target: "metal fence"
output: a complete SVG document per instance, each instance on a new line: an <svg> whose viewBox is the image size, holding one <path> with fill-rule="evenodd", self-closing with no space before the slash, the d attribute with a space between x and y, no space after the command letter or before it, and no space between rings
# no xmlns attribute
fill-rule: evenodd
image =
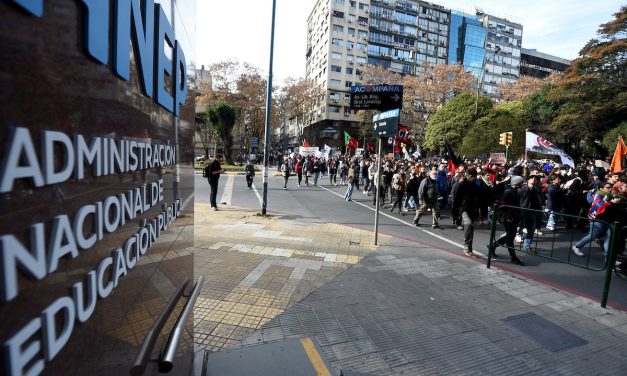
<svg viewBox="0 0 627 376"><path fill-rule="evenodd" d="M524 240L514 246L515 252L520 252L593 271L605 271L603 290L601 296L601 306L606 307L612 274L618 254L624 249L627 232L627 226L617 223L609 223L604 221L565 214L553 213L558 219L565 220L572 225L583 221L588 224L590 228L594 228L594 234L590 229L585 233L576 230L576 225L571 229L558 228L554 231L549 231L550 238L543 236L541 241L534 233L532 245L527 249L523 247ZM550 212L504 205L494 205L493 210L492 222L488 250L487 267L490 268L496 244L497 220L503 212L507 211L510 213L519 211L521 220L516 233L524 239L529 231L534 232L545 226ZM583 257L574 255L572 247L586 235L593 235L581 250ZM534 228L524 228L529 222L535 222ZM524 219L534 215L535 220L529 221ZM600 246L601 252L596 249Z"/></svg>

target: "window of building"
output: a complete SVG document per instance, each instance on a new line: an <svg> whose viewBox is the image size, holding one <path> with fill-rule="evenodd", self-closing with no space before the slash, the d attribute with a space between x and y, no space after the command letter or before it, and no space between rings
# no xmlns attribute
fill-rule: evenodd
<svg viewBox="0 0 627 376"><path fill-rule="evenodd" d="M344 17L344 12L339 11L335 10L333 12L333 16L338 18L343 19Z"/></svg>
<svg viewBox="0 0 627 376"><path fill-rule="evenodd" d="M365 64L366 62L366 57L359 56L357 57L356 58L357 63Z"/></svg>
<svg viewBox="0 0 627 376"><path fill-rule="evenodd" d="M347 67L346 70L346 74L348 75L352 75L353 73L353 68L349 67Z"/></svg>
<svg viewBox="0 0 627 376"><path fill-rule="evenodd" d="M336 60L341 60L342 58L342 53L334 52L332 52L331 55L331 59Z"/></svg>
<svg viewBox="0 0 627 376"><path fill-rule="evenodd" d="M330 105L328 107L328 112L331 113L340 113L341 106Z"/></svg>
<svg viewBox="0 0 627 376"><path fill-rule="evenodd" d="M368 18L364 17L358 17L358 23L363 26L367 26L368 24Z"/></svg>
<svg viewBox="0 0 627 376"><path fill-rule="evenodd" d="M358 36L362 39L367 39L368 35L368 32L364 30L358 30Z"/></svg>
<svg viewBox="0 0 627 376"><path fill-rule="evenodd" d="M339 88L340 88L341 84L341 80L335 79L330 79L329 84L330 87Z"/></svg>
<svg viewBox="0 0 627 376"><path fill-rule="evenodd" d="M355 8L356 6L356 1L351 1L353 0L349 1L350 6L351 8Z"/></svg>
<svg viewBox="0 0 627 376"><path fill-rule="evenodd" d="M355 22L356 20L356 16L351 14L349 14L348 17L348 21L351 22Z"/></svg>
<svg viewBox="0 0 627 376"><path fill-rule="evenodd" d="M354 55L350 54L347 54L346 59L347 62L353 62L354 60Z"/></svg>
<svg viewBox="0 0 627 376"><path fill-rule="evenodd" d="M344 27L343 26L334 24L333 27L333 32L336 32L343 33L344 29Z"/></svg>
<svg viewBox="0 0 627 376"><path fill-rule="evenodd" d="M350 88L353 84L351 81L346 81L345 83L345 87L346 87Z"/></svg>
<svg viewBox="0 0 627 376"><path fill-rule="evenodd" d="M360 69L356 69L356 75L360 77L361 77L363 73Z"/></svg>
<svg viewBox="0 0 627 376"><path fill-rule="evenodd" d="M355 34L355 30L354 28L350 28L349 26L348 30L348 34L349 36L353 36L354 38Z"/></svg>
<svg viewBox="0 0 627 376"><path fill-rule="evenodd" d="M343 6L345 4L345 0L335 0L335 4L338 6Z"/></svg>
<svg viewBox="0 0 627 376"><path fill-rule="evenodd" d="M364 10L369 10L369 5L367 4L359 3L359 9Z"/></svg>
<svg viewBox="0 0 627 376"><path fill-rule="evenodd" d="M361 43L357 43L357 49L361 51L366 51L366 44Z"/></svg>
<svg viewBox="0 0 627 376"><path fill-rule="evenodd" d="M329 69L333 72L341 73L342 69L341 70L341 66L331 65L331 69Z"/></svg>
<svg viewBox="0 0 627 376"><path fill-rule="evenodd" d="M336 92L331 92L329 95L329 99L333 101L338 102L340 98L340 93Z"/></svg>
<svg viewBox="0 0 627 376"><path fill-rule="evenodd" d="M352 41L348 41L347 44L348 49L353 49L355 45L356 44Z"/></svg>
<svg viewBox="0 0 627 376"><path fill-rule="evenodd" d="M332 44L339 46L343 46L344 43L342 39L338 38L332 38Z"/></svg>

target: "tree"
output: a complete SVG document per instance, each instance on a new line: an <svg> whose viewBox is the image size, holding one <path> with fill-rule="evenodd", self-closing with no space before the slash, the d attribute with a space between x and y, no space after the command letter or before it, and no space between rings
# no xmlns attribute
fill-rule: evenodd
<svg viewBox="0 0 627 376"><path fill-rule="evenodd" d="M579 53L579 57L572 62L559 86L559 93L567 103L562 107L550 126L557 133L563 133L567 129L569 134L573 134L576 140L583 140L592 145L611 129L615 128L627 115L627 6L622 6L620 10L614 14L614 19L600 26L597 33L599 39L592 39L585 45Z"/></svg>
<svg viewBox="0 0 627 376"><path fill-rule="evenodd" d="M216 134L212 126L209 121L207 112L198 112L195 117L195 124L196 132L198 135L203 146L205 152L204 156L209 156L209 147L211 142L216 138Z"/></svg>
<svg viewBox="0 0 627 376"><path fill-rule="evenodd" d="M514 83L504 82L496 88L496 94L498 94L502 100L509 102L512 101L524 100L533 94L540 91L545 84L556 85L561 77L561 73L553 73L543 79L530 76L522 76Z"/></svg>
<svg viewBox="0 0 627 376"><path fill-rule="evenodd" d="M619 126L607 132L603 138L603 145L608 151L610 156L613 155L615 149L617 144L618 137L621 135L625 138L627 138L627 121L623 121Z"/></svg>
<svg viewBox="0 0 627 376"><path fill-rule="evenodd" d="M456 145L463 139L474 120L475 114L475 104L476 96L470 93L463 93L456 96L436 112L429 120L426 132L424 146L430 150L439 150L443 147L445 142ZM479 96L477 113L479 117L483 117L491 110L493 105L491 99L485 96Z"/></svg>
<svg viewBox="0 0 627 376"><path fill-rule="evenodd" d="M227 163L232 164L233 162L231 155L232 141L232 131L237 119L237 112L235 108L226 102L219 102L214 105L207 108L206 112L206 116L213 128L224 144L224 152Z"/></svg>
<svg viewBox="0 0 627 376"><path fill-rule="evenodd" d="M522 101L516 101L503 104L496 107L491 110L484 116L478 119L473 123L464 137L459 151L463 154L471 156L475 156L479 154L500 151L504 151L504 146L499 144L499 135L504 132L512 132L513 143L509 150L509 160L513 156L519 156L524 154L525 144L525 131L528 126L528 122L524 119L523 112L523 105Z"/></svg>
<svg viewBox="0 0 627 376"><path fill-rule="evenodd" d="M416 135L422 135L425 127L430 117L457 94L470 92L474 79L472 75L465 70L461 64L437 64L435 65L424 63L420 67L420 71L416 76L412 75L408 75L403 78L404 92L404 98L403 111L411 120L410 126Z"/></svg>
<svg viewBox="0 0 627 376"><path fill-rule="evenodd" d="M277 113L280 119L279 124L287 119L295 119L297 126L302 127L308 124L312 121L312 115L318 102L323 94L322 88L313 81L302 78L295 78L289 77L284 82L277 97ZM302 128L299 131L299 138L302 134Z"/></svg>

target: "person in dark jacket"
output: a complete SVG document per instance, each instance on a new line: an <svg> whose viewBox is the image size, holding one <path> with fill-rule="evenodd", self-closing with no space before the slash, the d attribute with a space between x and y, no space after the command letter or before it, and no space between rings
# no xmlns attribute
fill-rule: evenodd
<svg viewBox="0 0 627 376"><path fill-rule="evenodd" d="M439 229L438 221L439 217L439 211L438 198L440 197L439 186L437 180L437 174L435 170L432 170L426 178L422 180L418 190L419 209L418 209L413 223L418 227L420 219L429 208L432 210L432 227Z"/></svg>
<svg viewBox="0 0 627 376"><path fill-rule="evenodd" d="M225 172L222 168L220 162L222 155L217 153L216 156L212 162L205 167L204 173L208 180L211 189L210 198L211 207L216 211L218 210L217 203L217 197L218 185L220 174Z"/></svg>
<svg viewBox="0 0 627 376"><path fill-rule="evenodd" d="M508 207L499 207L495 219L505 227L505 233L496 240L491 250L494 259L498 257L495 251L498 246L506 246L512 263L523 266L525 265L516 257L514 245L514 241L519 223L521 219L521 214L519 206L518 190L524 182L524 177L516 176L511 179L511 184L505 188L502 196L499 200L499 205L510 206Z"/></svg>
<svg viewBox="0 0 627 376"><path fill-rule="evenodd" d="M252 189L253 177L254 179L255 173L255 167L254 167L252 159L249 159L247 164L245 168L246 177L247 185L249 189Z"/></svg>
<svg viewBox="0 0 627 376"><path fill-rule="evenodd" d="M453 217L461 217L464 233L464 253L468 256L473 256L473 248L474 222L478 219L479 213L479 208L482 191L476 183L477 175L477 170L474 168L469 168L466 177L458 184L457 191L453 200L452 213Z"/></svg>
<svg viewBox="0 0 627 376"><path fill-rule="evenodd" d="M407 198L404 206L406 209L409 205L413 205L417 208L419 202L418 197L418 190L419 186L417 178L414 171L410 171L410 177L407 182L406 192ZM409 203L413 199L413 204Z"/></svg>
<svg viewBox="0 0 627 376"><path fill-rule="evenodd" d="M533 238L536 229L537 215L538 211L542 209L542 201L540 196L541 192L536 188L536 176L532 175L526 179L527 184L518 191L520 206L522 210L522 220L521 227L527 231L523 241L523 251L535 253L535 249L532 248Z"/></svg>
<svg viewBox="0 0 627 376"><path fill-rule="evenodd" d="M549 211L549 216L547 224L546 229L550 231L555 231L555 224L563 208L564 192L562 188L561 189L562 177L557 174L551 177L551 181L547 187L547 200L546 207Z"/></svg>

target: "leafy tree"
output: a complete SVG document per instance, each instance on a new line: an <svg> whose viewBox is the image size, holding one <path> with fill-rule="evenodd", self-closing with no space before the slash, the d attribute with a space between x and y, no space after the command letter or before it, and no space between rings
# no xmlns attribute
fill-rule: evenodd
<svg viewBox="0 0 627 376"><path fill-rule="evenodd" d="M424 145L426 149L433 150L440 150L446 141L454 146L461 142L475 118L475 104L476 96L470 93L463 93L456 96L435 113L429 120L426 132ZM491 99L485 96L479 96L478 100L477 113L479 117L483 117L491 110L493 105Z"/></svg>
<svg viewBox="0 0 627 376"><path fill-rule="evenodd" d="M212 141L216 139L216 134L213 128L208 119L208 112L198 112L195 117L195 125L196 131L203 146L205 152L205 156L209 156L209 147Z"/></svg>
<svg viewBox="0 0 627 376"><path fill-rule="evenodd" d="M460 153L470 156L475 156L482 153L505 151L505 147L499 144L499 135L504 132L513 132L512 137L513 143L510 148L508 158L513 159L512 157L523 155L525 147L525 130L529 126L523 115L523 105L522 101L516 101L503 104L496 107L491 110L484 116L475 121L464 137L460 149Z"/></svg>
<svg viewBox="0 0 627 376"><path fill-rule="evenodd" d="M551 127L555 132L572 134L573 142L584 140L590 144L594 143L610 130L617 127L627 116L627 6L622 6L620 10L614 14L614 19L600 26L597 33L599 39L592 39L585 45L579 53L579 57L573 61L556 91L566 102L552 122Z"/></svg>
<svg viewBox="0 0 627 376"><path fill-rule="evenodd" d="M224 144L224 152L227 163L232 164L233 162L231 155L233 138L232 133L233 128L237 119L237 110L229 104L225 102L219 102L214 105L207 108L206 112L206 116L213 128Z"/></svg>
<svg viewBox="0 0 627 376"><path fill-rule="evenodd" d="M314 81L301 78L295 78L289 77L284 82L277 97L277 113L280 119L279 124L287 119L294 119L295 124L299 127L299 136L302 136L302 127L310 124L313 120L312 116L317 103L323 95L322 89Z"/></svg>
<svg viewBox="0 0 627 376"><path fill-rule="evenodd" d="M627 139L627 121L623 121L619 126L607 132L603 138L603 145L608 151L610 156L613 155L615 149L617 144L618 137L621 135Z"/></svg>
<svg viewBox="0 0 627 376"><path fill-rule="evenodd" d="M545 84L556 85L561 77L561 73L556 73L554 72L543 79L530 76L522 76L514 83L504 82L496 88L496 92L503 101L512 101L523 100L540 91Z"/></svg>
<svg viewBox="0 0 627 376"><path fill-rule="evenodd" d="M425 63L420 66L420 72L416 75L406 75L403 79L404 90L403 111L411 120L410 128L418 135L422 135L430 117L457 94L466 92L470 92L474 79L472 75L465 70L461 64L429 64Z"/></svg>

